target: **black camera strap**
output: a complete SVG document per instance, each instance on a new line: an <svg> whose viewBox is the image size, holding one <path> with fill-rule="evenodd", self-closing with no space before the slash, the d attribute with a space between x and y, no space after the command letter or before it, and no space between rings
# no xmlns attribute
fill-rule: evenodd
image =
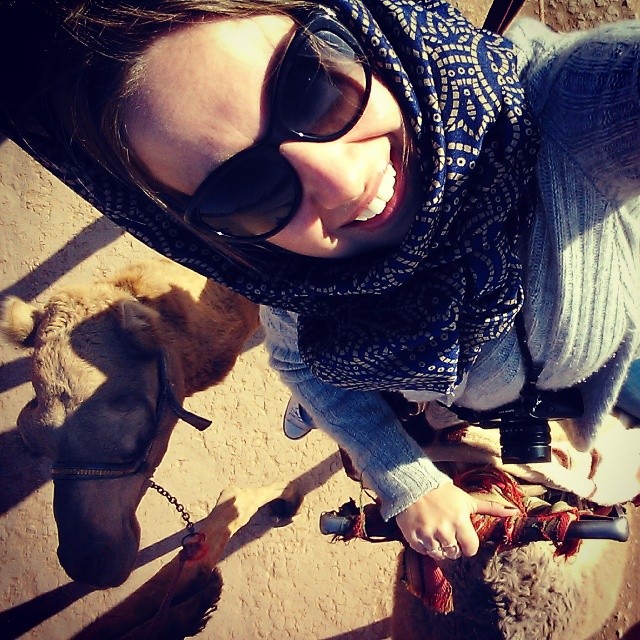
<svg viewBox="0 0 640 640"><path fill-rule="evenodd" d="M520 396L523 410L530 413L534 411L537 404L540 400L540 393L537 387L538 380L543 368L543 363L534 361L530 351L528 341L524 320L524 315L522 309L517 315L515 321L515 327L521 354L525 371L525 380Z"/></svg>
<svg viewBox="0 0 640 640"><path fill-rule="evenodd" d="M524 0L494 0L486 17L483 28L500 34L504 32L524 4Z"/></svg>

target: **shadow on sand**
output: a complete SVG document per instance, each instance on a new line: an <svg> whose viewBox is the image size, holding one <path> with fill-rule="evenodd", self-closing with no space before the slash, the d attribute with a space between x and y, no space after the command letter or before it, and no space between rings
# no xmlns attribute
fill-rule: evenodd
<svg viewBox="0 0 640 640"><path fill-rule="evenodd" d="M50 591L0 613L1 637L5 640L15 640L94 591L92 587L71 582ZM24 464L24 456L29 455L21 443L20 436L14 430L0 435L0 450L2 454L3 471L0 492L2 496L4 513L12 506L18 503L48 479L49 472L43 469L29 485L29 480L33 475L33 465L28 470ZM289 524L290 518L274 517L268 504L257 511L247 524L232 537L225 549L222 559L229 557L250 543L259 539L271 529ZM291 482L299 496L303 497L326 482L330 477L341 470L340 455L336 452ZM135 568L141 567L170 552L180 548L184 529L140 550ZM383 639L384 635L360 635L358 630L326 640L354 640L365 637L369 640ZM14 459L13 472L5 473L6 463ZM41 458L31 456L37 466L46 464ZM14 494L8 502L4 504L7 491ZM109 616L108 611L102 616Z"/></svg>

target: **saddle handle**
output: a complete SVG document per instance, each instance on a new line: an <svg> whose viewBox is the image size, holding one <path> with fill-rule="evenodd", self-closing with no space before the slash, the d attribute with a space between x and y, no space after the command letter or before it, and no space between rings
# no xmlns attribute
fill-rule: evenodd
<svg viewBox="0 0 640 640"><path fill-rule="evenodd" d="M614 509L616 515L612 516L582 515L580 519L571 523L568 527L564 539L598 539L622 542L628 541L630 533L629 524L623 509L617 505ZM365 518L365 529L368 541L383 541L402 540L402 535L394 519L387 522L383 521L375 505L366 505L364 510ZM343 515L336 511L321 513L319 525L321 534L350 538L359 514L349 515ZM540 520L534 517L526 517L520 541L528 543L547 540L540 527ZM367 509L371 506L375 509Z"/></svg>
<svg viewBox="0 0 640 640"><path fill-rule="evenodd" d="M630 534L629 524L625 514L612 517L584 516L579 520L571 524L568 528L566 538L579 539L606 539L621 542L627 542Z"/></svg>

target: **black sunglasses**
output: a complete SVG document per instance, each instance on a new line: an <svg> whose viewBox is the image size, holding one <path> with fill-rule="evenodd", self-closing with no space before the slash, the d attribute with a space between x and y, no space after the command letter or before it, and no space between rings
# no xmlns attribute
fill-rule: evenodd
<svg viewBox="0 0 640 640"><path fill-rule="evenodd" d="M354 126L364 112L371 90L371 72L362 49L351 33L325 10L309 13L296 30L274 75L270 122L267 133L261 141L231 157L212 172L198 188L187 204L184 216L185 222L203 234L233 242L256 243L277 233L289 223L298 209L302 196L302 185L294 168L279 152L279 145L286 140L326 142L340 138Z"/></svg>

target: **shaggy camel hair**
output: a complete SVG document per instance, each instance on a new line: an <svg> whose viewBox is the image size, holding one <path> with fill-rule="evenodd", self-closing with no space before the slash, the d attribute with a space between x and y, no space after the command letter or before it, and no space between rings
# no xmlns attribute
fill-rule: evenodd
<svg viewBox="0 0 640 640"><path fill-rule="evenodd" d="M536 542L520 548L496 554L490 548L482 548L476 556L448 563L444 570L455 595L455 610L447 615L439 614L427 608L405 588L399 578L396 583L392 621L394 640L553 640L585 640L598 631L614 609L621 586L629 551L629 544L602 540L585 540L577 555L568 560L554 557L554 549L550 542ZM402 560L400 560L398 577L402 574Z"/></svg>

